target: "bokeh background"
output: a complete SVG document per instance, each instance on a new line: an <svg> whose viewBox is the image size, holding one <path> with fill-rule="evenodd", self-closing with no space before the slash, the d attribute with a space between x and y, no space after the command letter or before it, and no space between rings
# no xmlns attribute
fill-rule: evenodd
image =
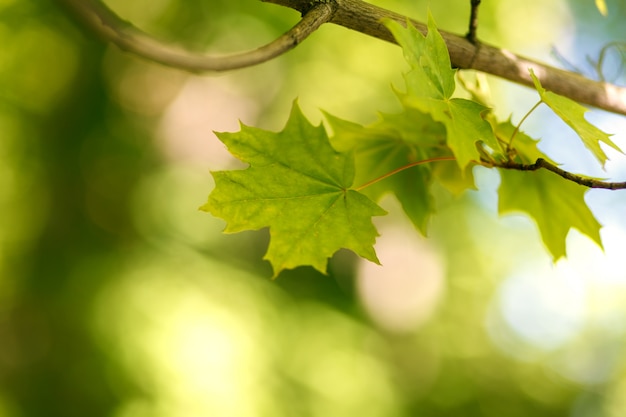
<svg viewBox="0 0 626 417"><path fill-rule="evenodd" d="M390 86L402 87L403 60L400 48L339 27L325 26L291 53L260 66L219 75L192 75L138 59L102 43L81 29L53 0L0 0L0 417L117 417L446 416L621 417L626 415L626 192L589 191L586 199L603 225L604 251L573 230L568 237L568 258L553 264L533 224L524 216L496 216L497 173L476 169L479 190L453 198L437 190L438 211L426 238L419 236L390 197L381 203L391 214L375 221L382 235L376 245L383 267L361 262L346 250L330 260L328 277L307 267L285 272L272 282L269 265L262 259L268 240L267 231L223 235L224 222L198 210L214 186L209 171L239 167L211 132L237 130L239 121L266 129L281 130L295 97L313 122L322 121L320 109L363 124L374 121L378 111L391 112L400 108ZM487 1L481 6L479 35L484 41L595 77L592 61L610 41L626 41L626 4L619 0L607 0L609 15L603 18L591 0ZM167 0L111 0L107 2L119 15L159 37L198 50L220 53L256 47L286 31L299 18L295 11L254 0L210 0L194 2ZM524 124L526 132L544 139L542 147L568 169L618 180L626 180L626 159L615 152L604 173L561 123L541 109ZM424 20L429 6L440 28L464 34L470 1L376 0L375 4ZM488 77L498 115L518 121L538 98L532 91ZM588 116L626 149L626 119L593 110ZM608 50L603 72L610 81L625 84L618 48Z"/></svg>

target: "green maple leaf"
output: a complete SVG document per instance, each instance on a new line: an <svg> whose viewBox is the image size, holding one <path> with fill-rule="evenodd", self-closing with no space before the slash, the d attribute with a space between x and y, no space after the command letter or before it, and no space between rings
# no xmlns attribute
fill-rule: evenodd
<svg viewBox="0 0 626 417"><path fill-rule="evenodd" d="M554 112L558 116L578 134L584 144L603 165L607 162L607 157L600 145L600 141L608 145L621 152L620 148L610 140L609 135L596 127L587 121L584 116L587 110L585 107L570 99L545 90L531 68L530 73L542 101L550 107Z"/></svg>
<svg viewBox="0 0 626 417"><path fill-rule="evenodd" d="M326 117L334 132L332 143L336 148L354 151L356 159L356 182L362 184L400 168L412 162L421 160L426 158L427 145L420 147L418 143L430 142L435 145L443 140L444 133L441 125L433 121L426 115L413 110L411 117L407 114L384 116L379 122L367 127L328 115ZM434 204L428 188L432 178L430 166L422 165L405 170L363 189L363 193L376 202L386 193L392 192L401 204L405 212L416 228L425 233L428 218L434 209ZM409 135L402 127L404 123L410 126ZM430 124L420 123L424 117L430 119Z"/></svg>
<svg viewBox="0 0 626 417"><path fill-rule="evenodd" d="M412 69L405 76L407 94L399 94L405 106L413 107L431 115L433 119L443 124L447 132L447 143L456 157L459 167L463 170L473 161L479 160L481 155L477 147L477 142L482 142L495 152L499 150L498 143L489 123L483 118L488 108L474 101L452 97L456 86L455 79L456 70L452 70L449 54L445 43L438 31L430 13L429 15L427 36L423 35L408 22L406 28L394 21L389 20L385 23L403 49L405 58Z"/></svg>
<svg viewBox="0 0 626 417"><path fill-rule="evenodd" d="M445 129L443 125L433 120L430 116L415 109L409 109L397 114L383 114L379 120L372 125L364 126L343 120L327 114L326 117L335 134L331 140L336 149L354 151L356 159L356 183L363 184L413 163L453 156L445 144ZM394 194L415 227L425 235L429 218L435 210L430 188L434 179L442 180L457 192L464 189L473 187L473 177L471 173L464 176L457 164L449 161L433 161L397 172L381 181L369 185L361 191L376 202L389 191Z"/></svg>
<svg viewBox="0 0 626 417"><path fill-rule="evenodd" d="M218 133L219 138L234 156L251 165L245 170L211 172L216 182L207 204L200 208L227 221L225 232L230 233L269 227L271 240L265 257L272 265L276 277L281 270L309 264L321 272L326 272L327 261L339 248L346 248L371 261L379 263L373 247L377 234L371 220L372 216L385 215L385 211L361 193L351 189L354 178L354 159L351 154L336 152L331 146L323 126L313 126L302 114L295 102L285 129L277 133L242 125L240 133Z"/></svg>
<svg viewBox="0 0 626 417"><path fill-rule="evenodd" d="M532 171L501 170L501 184L499 190L499 214L514 212L525 212L536 222L544 243L551 253L555 261L566 254L566 238L571 228L575 228L589 237L602 247L599 231L601 227L584 201L584 195L587 189L580 185L564 180L550 172L544 170Z"/></svg>

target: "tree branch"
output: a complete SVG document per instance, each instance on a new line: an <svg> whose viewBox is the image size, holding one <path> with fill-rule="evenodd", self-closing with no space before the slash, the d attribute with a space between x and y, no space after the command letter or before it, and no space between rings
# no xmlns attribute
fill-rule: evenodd
<svg viewBox="0 0 626 417"><path fill-rule="evenodd" d="M130 52L152 61L168 66L194 72L223 71L237 69L251 66L268 61L292 49L332 17L334 7L330 4L319 3L309 9L302 19L289 31L271 43L251 51L218 57L193 52L168 44L156 39L121 19L101 1L93 0L56 0L67 8L89 29L104 39L116 45L123 50Z"/></svg>
<svg viewBox="0 0 626 417"><path fill-rule="evenodd" d="M542 158L540 158L533 164L522 164L511 161L500 163L489 162L484 164L485 166L524 171L535 171L542 168L546 169L560 176L565 179L590 188L608 189L613 190L622 189L626 189L626 182L607 182L571 173L556 166Z"/></svg>
<svg viewBox="0 0 626 417"><path fill-rule="evenodd" d="M292 49L325 22L331 22L383 40L395 43L393 36L381 22L382 19L392 19L404 25L409 19L403 15L377 7L359 0L260 0L296 9L303 14L302 20L288 32L273 42L256 50L228 56L216 57L186 50L161 42L121 19L99 0L56 0L67 8L92 31L122 49L159 63L193 72L223 71L251 66L270 60ZM441 31L448 48L452 64L460 69L472 69L504 78L517 83L532 87L533 83L529 73L531 67L546 89L576 101L615 113L626 115L626 88L603 82L593 81L578 74L555 68L489 45L470 41L466 37ZM427 30L426 25L410 19L413 25L424 34Z"/></svg>
<svg viewBox="0 0 626 417"><path fill-rule="evenodd" d="M464 37L444 31L440 31L447 45L453 66L462 69L472 69L497 76L533 88L533 83L528 70L532 68L542 84L546 89L576 101L615 113L626 115L626 88L603 82L593 81L578 74L555 68L489 45L477 42L473 43ZM357 0L324 0L337 5L337 9L330 22L395 44L393 36L381 22L382 19L391 19L405 25L408 19L422 34L427 32L426 25L394 12ZM307 0L260 0L296 9L301 12L306 12L315 1Z"/></svg>

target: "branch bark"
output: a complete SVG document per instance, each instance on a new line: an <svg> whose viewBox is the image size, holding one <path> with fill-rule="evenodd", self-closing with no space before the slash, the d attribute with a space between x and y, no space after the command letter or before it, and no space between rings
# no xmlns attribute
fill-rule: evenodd
<svg viewBox="0 0 626 417"><path fill-rule="evenodd" d="M426 34L426 25L394 12L357 0L260 0L301 11L303 19L288 32L273 42L256 50L224 57L215 57L182 49L158 40L124 21L98 0L56 0L74 14L88 29L124 50L159 63L193 72L223 71L251 66L274 58L295 47L325 22L330 22L395 44L393 36L381 22L382 19L392 19L404 25L408 20L419 30ZM575 73L555 68L489 45L478 42L470 42L466 37L444 31L440 31L448 47L452 64L459 69L471 69L498 76L511 81L532 87L533 83L529 73L531 67L545 89L576 101L615 113L626 115L626 88L603 82L594 81Z"/></svg>
<svg viewBox="0 0 626 417"><path fill-rule="evenodd" d="M494 75L532 88L533 83L528 70L532 68L544 87L548 90L567 97L580 103L589 105L615 113L626 115L626 88L603 82L594 81L578 74L549 66L515 54L509 51L478 42L472 43L463 36L440 30L448 48L452 64L459 69L471 69ZM357 0L325 0L336 5L336 10L330 22L395 44L393 36L380 21L384 19L391 19L405 25L408 19L422 34L427 32L426 25L394 12ZM304 13L316 2L308 0L260 0L262 1L289 7Z"/></svg>
<svg viewBox="0 0 626 417"><path fill-rule="evenodd" d="M212 56L185 50L158 40L121 19L101 1L93 0L56 0L62 4L72 13L89 29L105 40L115 44L121 49L161 64L193 72L224 71L248 67L268 61L292 49L331 18L333 9L330 5L319 3L310 8L300 21L289 31L271 43L251 51L224 56Z"/></svg>

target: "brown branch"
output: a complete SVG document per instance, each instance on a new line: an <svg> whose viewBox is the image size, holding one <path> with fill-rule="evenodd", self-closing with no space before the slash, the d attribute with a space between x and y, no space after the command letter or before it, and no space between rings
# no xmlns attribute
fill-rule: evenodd
<svg viewBox="0 0 626 417"><path fill-rule="evenodd" d="M626 115L626 88L603 82L593 81L578 74L555 68L489 45L476 42L475 44L462 36L443 31L440 31L447 45L452 63L455 67L463 69L472 69L501 77L533 88L533 83L528 70L532 68L542 84L546 89L576 101L615 113ZM397 13L357 0L324 0L338 7L330 22L386 41L395 43L393 36L381 22L382 19L392 19L404 25L408 18ZM260 0L296 9L301 12L306 12L315 1L307 0ZM424 34L428 30L425 24L409 19L414 26Z"/></svg>
<svg viewBox="0 0 626 417"><path fill-rule="evenodd" d="M472 44L476 44L478 41L477 37L478 15L478 9L482 0L470 0L471 8L469 23L468 33L466 35L466 39L468 39Z"/></svg>
<svg viewBox="0 0 626 417"><path fill-rule="evenodd" d="M590 188L608 189L613 190L622 189L626 189L626 182L607 182L571 173L560 168L540 157L534 164L522 164L510 161L503 163L497 163L489 162L485 164L486 166L507 169L511 169L523 171L535 171L542 168L546 169L560 176L565 179Z"/></svg>
<svg viewBox="0 0 626 417"><path fill-rule="evenodd" d="M320 3L309 9L302 19L289 31L271 43L251 51L224 56L216 57L190 51L160 41L124 21L119 17L102 2L95 0L56 0L67 8L89 29L97 34L105 40L117 45L121 49L161 64L193 72L222 71L237 69L251 66L268 61L292 49L331 18L333 13L333 5Z"/></svg>
<svg viewBox="0 0 626 417"><path fill-rule="evenodd" d="M359 0L260 0L296 9L303 14L302 20L288 32L273 42L256 50L228 56L216 57L190 51L168 44L154 38L121 19L99 0L56 0L71 11L90 30L124 50L165 65L194 72L223 71L251 66L274 58L295 47L325 22L331 22L389 42L395 42L393 36L381 22L382 19L391 19L405 25L408 17L377 7ZM626 88L603 82L594 81L577 74L545 65L489 45L470 41L463 36L441 31L448 48L453 66L463 69L472 69L501 77L530 87L534 85L528 71L532 68L543 86L547 89L576 101L626 116ZM425 34L427 27L422 23L411 20L412 24Z"/></svg>

